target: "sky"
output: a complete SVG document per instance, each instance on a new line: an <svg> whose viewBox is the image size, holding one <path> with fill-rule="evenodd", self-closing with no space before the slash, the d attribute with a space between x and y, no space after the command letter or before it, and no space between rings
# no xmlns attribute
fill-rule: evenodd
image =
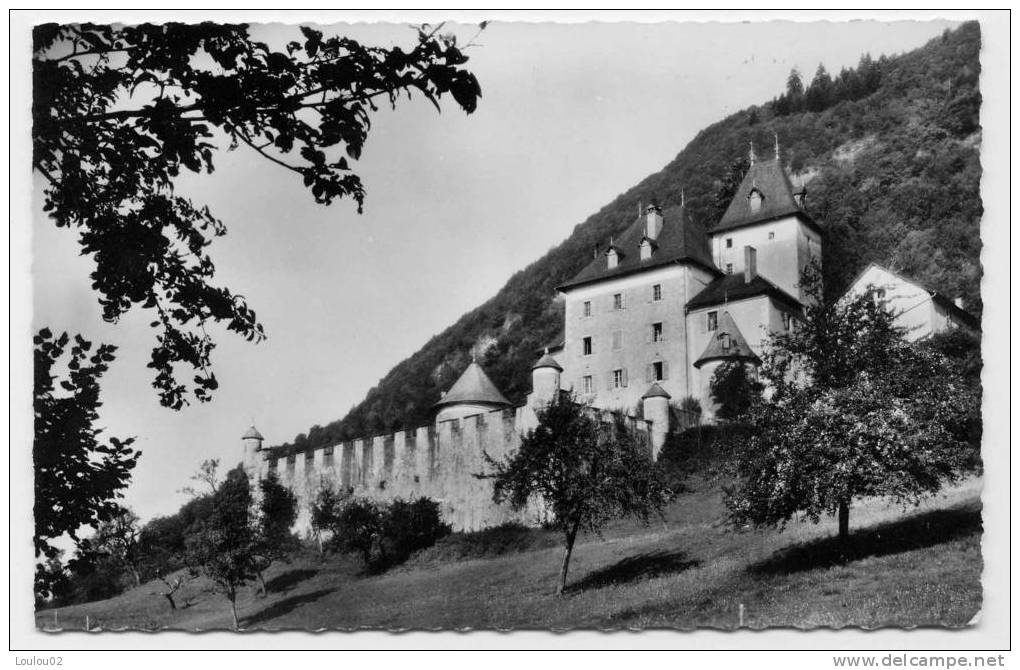
<svg viewBox="0 0 1020 670"><path fill-rule="evenodd" d="M490 23L467 52L484 94L475 113L466 115L449 98L440 114L425 100L400 101L397 109L376 113L362 159L354 165L368 191L363 215L349 202L318 206L296 176L244 150L218 152L214 174L182 177L179 190L206 205L227 224L228 233L209 249L217 268L216 282L245 296L266 329L268 340L255 345L217 328L213 364L220 386L211 402L175 411L160 407L146 364L155 339L148 314L136 308L117 324L104 323L88 278L92 261L79 256L74 233L54 227L39 206L40 176L33 177L32 260L32 327L72 332L119 346L117 359L103 380L101 423L107 436L135 436L142 454L124 501L144 519L174 512L188 497L181 492L204 459L217 458L230 467L241 459L240 437L253 421L271 446L343 416L390 368L498 290L510 276L566 238L576 225L647 175L662 169L701 129L735 111L770 99L782 91L790 68L797 67L808 81L820 62L832 73L856 64L862 53L894 55L920 46L955 23L946 21L762 23ZM338 24L320 28L378 45L412 44L415 32L404 24ZM297 27L275 24L254 27L255 37L272 43L297 37ZM464 42L478 31L474 25L449 25Z"/></svg>

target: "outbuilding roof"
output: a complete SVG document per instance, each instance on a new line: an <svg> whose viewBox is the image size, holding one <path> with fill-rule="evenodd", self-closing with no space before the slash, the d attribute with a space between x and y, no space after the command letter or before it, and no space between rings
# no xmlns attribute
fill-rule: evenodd
<svg viewBox="0 0 1020 670"><path fill-rule="evenodd" d="M715 233L791 215L795 215L820 232L821 228L817 224L796 201L791 183L778 157L770 160L756 161L749 168L720 221L708 232ZM756 210L752 209L750 195L756 189L763 197L760 207Z"/></svg>
<svg viewBox="0 0 1020 670"><path fill-rule="evenodd" d="M711 259L707 238L704 228L694 223L683 206L675 206L664 210L662 228L655 241L656 246L651 258L642 260L639 253L641 241L646 237L646 214L639 215L622 234L613 238L611 246L621 252L617 266L610 269L604 254L600 254L576 275L557 289L564 291L583 285L607 279L619 277L670 264L688 262L700 265L714 272L718 271Z"/></svg>
<svg viewBox="0 0 1020 670"><path fill-rule="evenodd" d="M753 352L728 311L724 311L718 319L716 331L702 355L695 361L694 366L699 369L705 364L714 360L745 360L758 364L762 363L760 358Z"/></svg>
<svg viewBox="0 0 1020 670"><path fill-rule="evenodd" d="M472 362L444 396L432 406L436 408L457 404L483 404L501 406L511 406L510 402L502 394L476 361Z"/></svg>

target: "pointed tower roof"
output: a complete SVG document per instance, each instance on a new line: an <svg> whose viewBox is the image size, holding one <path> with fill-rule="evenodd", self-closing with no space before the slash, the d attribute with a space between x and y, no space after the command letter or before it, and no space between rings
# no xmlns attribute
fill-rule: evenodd
<svg viewBox="0 0 1020 670"><path fill-rule="evenodd" d="M549 353L548 347L546 348L543 356L532 366L532 370L546 367L555 369L562 372L563 368L558 363Z"/></svg>
<svg viewBox="0 0 1020 670"><path fill-rule="evenodd" d="M778 157L768 160L755 160L749 168L722 218L709 232L713 234L786 216L794 215L821 232L821 228L797 203L791 183ZM757 190L763 198L760 206L756 211L752 209L749 196L753 190Z"/></svg>
<svg viewBox="0 0 1020 670"><path fill-rule="evenodd" d="M663 389L658 383L653 383L646 393L642 397L642 399L657 397L671 398L670 394Z"/></svg>
<svg viewBox="0 0 1020 670"><path fill-rule="evenodd" d="M264 438L254 425L253 423L242 437L241 440L247 439L251 439L264 440Z"/></svg>
<svg viewBox="0 0 1020 670"><path fill-rule="evenodd" d="M760 358L753 352L728 311L724 311L718 319L717 330L702 355L695 361L694 366L699 369L705 364L714 360L745 360L758 364L762 363Z"/></svg>
<svg viewBox="0 0 1020 670"><path fill-rule="evenodd" d="M438 402L433 405L434 408L457 404L485 404L499 406L511 406L510 402L506 399L476 361L472 360L471 363L449 390Z"/></svg>

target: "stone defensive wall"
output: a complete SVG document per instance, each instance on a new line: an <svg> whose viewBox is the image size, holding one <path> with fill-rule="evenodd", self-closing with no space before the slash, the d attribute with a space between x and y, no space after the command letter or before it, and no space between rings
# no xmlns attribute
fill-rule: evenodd
<svg viewBox="0 0 1020 670"><path fill-rule="evenodd" d="M385 502L396 498L411 499L423 496L438 501L445 521L456 531L473 531L513 521L536 526L543 521L543 509L537 504L515 513L508 504L497 505L493 500L492 479L486 478L493 471L484 454L500 462L519 448L522 435L537 424L537 416L529 405L444 420L416 428L273 457L270 450L261 451L254 465L259 480L275 471L281 483L296 494L299 504L298 532L310 531L310 507L320 488L326 486L351 492L355 496ZM647 434L647 422L631 419L631 429Z"/></svg>

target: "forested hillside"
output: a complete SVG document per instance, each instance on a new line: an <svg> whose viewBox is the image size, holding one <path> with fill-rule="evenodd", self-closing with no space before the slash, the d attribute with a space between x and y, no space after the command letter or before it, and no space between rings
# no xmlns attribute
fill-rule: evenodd
<svg viewBox="0 0 1020 670"><path fill-rule="evenodd" d="M752 140L761 155L773 147L773 132L779 135L783 159L795 182L807 184L806 208L825 229L823 254L827 292L837 295L868 262L878 261L952 297L962 296L967 309L980 316L980 225L979 24L967 23L915 51L892 58L863 57L859 67L832 77L821 68L806 85L794 74L774 100L737 113L703 130L664 168L627 191L577 226L566 241L511 278L498 294L426 343L419 351L393 368L346 417L298 436L290 446L297 450L428 423L431 406L467 365L473 347L489 375L511 401L521 401L530 388L530 368L542 346L560 337L563 308L553 289L584 267L595 245L603 246L632 222L638 203L656 200L664 206L679 204L681 184L694 219L711 226L718 217L719 200L732 189L733 175Z"/></svg>

